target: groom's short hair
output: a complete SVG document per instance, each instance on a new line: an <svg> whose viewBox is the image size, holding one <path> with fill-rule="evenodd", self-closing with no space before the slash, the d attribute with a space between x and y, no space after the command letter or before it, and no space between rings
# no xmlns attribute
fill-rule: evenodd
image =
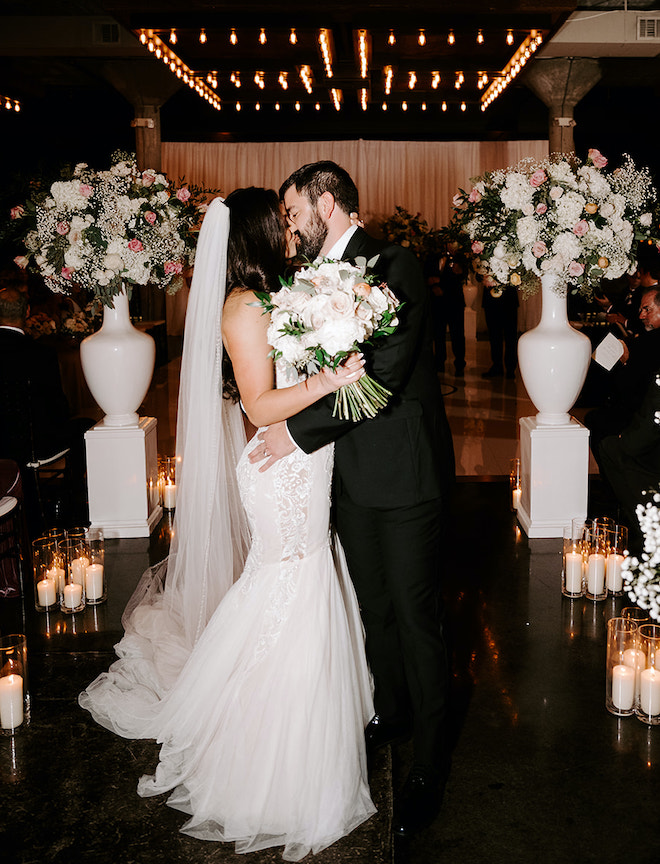
<svg viewBox="0 0 660 864"><path fill-rule="evenodd" d="M357 188L347 171L331 160L324 160L305 165L293 172L282 185L279 191L280 199L283 200L285 192L293 185L297 192L307 197L312 205L316 205L318 199L324 192L330 192L338 205L346 214L359 211L359 197Z"/></svg>

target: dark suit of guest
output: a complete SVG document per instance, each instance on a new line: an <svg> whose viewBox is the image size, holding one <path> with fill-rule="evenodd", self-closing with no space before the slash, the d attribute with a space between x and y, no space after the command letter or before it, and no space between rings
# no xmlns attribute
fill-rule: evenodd
<svg viewBox="0 0 660 864"><path fill-rule="evenodd" d="M629 344L629 358L626 364L617 364L612 371L612 378L609 395L606 404L587 413L584 422L590 432L590 445L596 461L600 463L600 446L602 441L609 436L619 434L631 422L633 415L640 407L647 391L660 365L660 328L639 333Z"/></svg>
<svg viewBox="0 0 660 864"><path fill-rule="evenodd" d="M43 459L54 455L68 447L70 442L68 405L62 387L57 356L53 349L36 341L21 331L6 327L0 327L0 457L13 459L23 466L34 456Z"/></svg>
<svg viewBox="0 0 660 864"><path fill-rule="evenodd" d="M334 506L336 524L360 604L366 633L367 654L375 682L375 712L387 723L400 724L412 718L415 765L439 770L445 755L443 736L448 678L446 653L439 616L439 544L449 488L454 474L454 458L450 432L433 364L428 292L417 259L405 249L375 240L358 228L342 256L344 260L380 255L374 269L405 305L400 313L400 324L394 334L364 349L367 372L394 393L387 407L374 418L357 423L332 417L333 395L286 422L293 439L307 453L335 440Z"/></svg>
<svg viewBox="0 0 660 864"><path fill-rule="evenodd" d="M656 491L660 483L660 425L656 419L656 412L660 412L660 386L654 377L639 408L619 435L606 437L600 444L600 466L621 507L625 521L630 529L631 552L638 555L641 551L642 537L635 511L637 506L645 500L644 493L649 490Z"/></svg>
<svg viewBox="0 0 660 864"><path fill-rule="evenodd" d="M485 316L489 339L492 365L489 371L492 374L503 374L504 370L510 375L514 374L517 364L517 351L518 329L517 318L519 302L517 289L512 286L507 286L501 289L502 293L496 290L495 297L488 287L484 285L482 303Z"/></svg>

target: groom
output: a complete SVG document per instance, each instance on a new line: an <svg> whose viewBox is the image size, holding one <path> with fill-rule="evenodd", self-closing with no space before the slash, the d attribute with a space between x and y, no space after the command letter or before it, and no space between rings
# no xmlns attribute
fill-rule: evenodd
<svg viewBox="0 0 660 864"><path fill-rule="evenodd" d="M279 189L300 254L311 261L319 255L338 260L379 257L373 269L386 282L403 305L395 333L364 349L367 372L393 393L388 406L373 419L357 422L332 417L333 397L313 405L296 416L262 432L250 461L265 460L262 471L298 447L309 453L335 440L334 518L360 605L365 628L367 654L375 684L375 716L366 728L367 745L372 749L413 736L414 762L395 811L393 831L406 837L431 822L439 806L448 760L444 734L448 680L447 661L440 620L440 535L454 464L452 442L432 358L428 294L418 262L408 250L372 239L362 228L351 224L350 213L358 211L358 192L348 173L333 162L323 161L301 167Z"/></svg>

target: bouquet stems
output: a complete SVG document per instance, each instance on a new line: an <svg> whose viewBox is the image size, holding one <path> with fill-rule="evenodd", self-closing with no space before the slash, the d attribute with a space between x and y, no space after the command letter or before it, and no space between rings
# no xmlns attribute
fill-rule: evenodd
<svg viewBox="0 0 660 864"><path fill-rule="evenodd" d="M393 394L368 375L364 374L357 382L342 386L335 394L335 402L332 416L355 421L374 418L379 410L387 405L388 398Z"/></svg>

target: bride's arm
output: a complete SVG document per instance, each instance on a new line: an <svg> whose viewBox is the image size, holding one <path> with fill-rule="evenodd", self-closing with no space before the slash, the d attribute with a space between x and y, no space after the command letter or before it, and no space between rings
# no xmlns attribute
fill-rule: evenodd
<svg viewBox="0 0 660 864"><path fill-rule="evenodd" d="M355 381L362 375L364 362L360 355L354 355L334 373L325 369L295 386L274 390L274 363L268 355L271 349L267 341L267 330L270 319L261 307L250 305L256 301L252 292L234 292L228 297L223 310L222 332L224 344L231 359L238 388L243 406L249 420L257 427L269 425L287 419L342 386Z"/></svg>

